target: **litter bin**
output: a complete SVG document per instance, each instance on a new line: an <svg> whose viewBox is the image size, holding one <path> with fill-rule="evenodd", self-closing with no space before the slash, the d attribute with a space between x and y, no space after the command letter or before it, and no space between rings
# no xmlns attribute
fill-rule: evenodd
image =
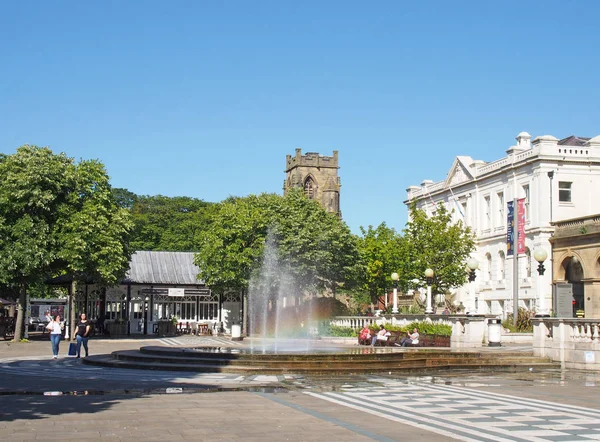
<svg viewBox="0 0 600 442"><path fill-rule="evenodd" d="M231 328L231 340L234 341L240 341L244 338L241 337L241 326L238 324L233 324Z"/></svg>
<svg viewBox="0 0 600 442"><path fill-rule="evenodd" d="M500 319L488 319L488 346L493 347L497 346L501 346L501 333L502 327Z"/></svg>

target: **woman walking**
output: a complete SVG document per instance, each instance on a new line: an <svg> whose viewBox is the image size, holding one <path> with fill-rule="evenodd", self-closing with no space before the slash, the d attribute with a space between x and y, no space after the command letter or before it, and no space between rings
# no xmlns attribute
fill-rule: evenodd
<svg viewBox="0 0 600 442"><path fill-rule="evenodd" d="M46 327L49 331L50 335L50 339L52 344L53 358L58 359L59 345L64 325L60 323L60 316L56 315L54 318Z"/></svg>

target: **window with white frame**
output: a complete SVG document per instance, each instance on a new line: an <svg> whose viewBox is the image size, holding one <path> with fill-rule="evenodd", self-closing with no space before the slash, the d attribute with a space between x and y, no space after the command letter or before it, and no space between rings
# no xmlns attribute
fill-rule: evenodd
<svg viewBox="0 0 600 442"><path fill-rule="evenodd" d="M525 198L525 204L524 202L525 210L525 219L527 223L530 219L530 189L529 185L524 185L523 187L523 191Z"/></svg>
<svg viewBox="0 0 600 442"><path fill-rule="evenodd" d="M559 181L559 202L570 202L572 201L572 197L571 193L572 189L572 182Z"/></svg>
<svg viewBox="0 0 600 442"><path fill-rule="evenodd" d="M498 256L499 257L498 262L498 280L500 281L504 281L505 277L505 254L503 251L499 251Z"/></svg>
<svg viewBox="0 0 600 442"><path fill-rule="evenodd" d="M525 251L526 256L525 263L525 274L527 278L531 278L531 273L532 269L531 262L531 253L528 247Z"/></svg>
<svg viewBox="0 0 600 442"><path fill-rule="evenodd" d="M489 195L488 195L484 197L484 224L483 228L488 230L491 226L491 200Z"/></svg>
<svg viewBox="0 0 600 442"><path fill-rule="evenodd" d="M497 202L498 212L498 219L496 225L497 226L502 228L505 224L505 209L504 192L498 192L496 196Z"/></svg>
<svg viewBox="0 0 600 442"><path fill-rule="evenodd" d="M492 257L490 253L487 253L486 256L486 281L491 281L492 279Z"/></svg>

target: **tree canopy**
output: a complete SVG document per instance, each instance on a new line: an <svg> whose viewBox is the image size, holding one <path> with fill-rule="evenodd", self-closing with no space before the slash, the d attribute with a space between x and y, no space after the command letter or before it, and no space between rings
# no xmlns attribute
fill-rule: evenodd
<svg viewBox="0 0 600 442"><path fill-rule="evenodd" d="M212 218L209 229L202 235L199 252L196 256L196 263L200 269L200 275L214 290L246 289L252 276L261 266L266 239L269 234L276 246L279 262L284 264L297 283L298 290L327 287L333 290L344 281L347 274L358 258L355 240L348 228L336 215L327 213L318 203L309 199L300 191L292 191L283 196L272 194L253 195L243 198L231 198L221 203Z"/></svg>
<svg viewBox="0 0 600 442"><path fill-rule="evenodd" d="M49 148L25 145L17 149L16 154L0 156L0 283L19 288L20 295L15 340L21 337L27 287L43 281L49 277L63 273L73 274L76 278L84 274L94 277L98 283L113 284L125 273L130 256L126 246L128 233L131 227L128 212L117 205L112 195L108 177L102 164L95 160L76 163L64 154L54 154Z"/></svg>
<svg viewBox="0 0 600 442"><path fill-rule="evenodd" d="M400 273L400 282L402 287L409 288L422 287L426 285L426 280L424 273L427 268L434 270L432 289L433 294L445 294L450 288L462 286L467 279L466 263L470 254L474 248L474 237L470 228L464 225L462 221L453 222L451 213L440 203L434 215L430 217L422 210L413 205L410 209L411 217L404 230L407 248L406 258L403 269ZM416 279L419 283L412 283Z"/></svg>
<svg viewBox="0 0 600 442"><path fill-rule="evenodd" d="M405 267L404 263L407 249L405 238L383 222L374 229L371 225L366 229L361 226L361 235L358 239L358 246L360 254L360 260L355 277L359 280L351 294L359 304L375 301L380 295L384 294L394 285L390 275L395 272L400 273Z"/></svg>
<svg viewBox="0 0 600 442"><path fill-rule="evenodd" d="M208 228L211 214L215 211L216 204L189 197L145 196L139 196L124 189L114 189L113 193L120 205L130 211L134 226L130 237L130 249L135 250L192 251L196 251L200 235Z"/></svg>

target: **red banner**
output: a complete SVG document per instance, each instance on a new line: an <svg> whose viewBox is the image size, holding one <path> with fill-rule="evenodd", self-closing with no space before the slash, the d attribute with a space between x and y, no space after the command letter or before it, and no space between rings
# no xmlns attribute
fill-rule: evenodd
<svg viewBox="0 0 600 442"><path fill-rule="evenodd" d="M525 254L525 226L526 222L525 203L525 198L517 200L517 208L518 206L517 214L518 218L517 247L517 254Z"/></svg>

